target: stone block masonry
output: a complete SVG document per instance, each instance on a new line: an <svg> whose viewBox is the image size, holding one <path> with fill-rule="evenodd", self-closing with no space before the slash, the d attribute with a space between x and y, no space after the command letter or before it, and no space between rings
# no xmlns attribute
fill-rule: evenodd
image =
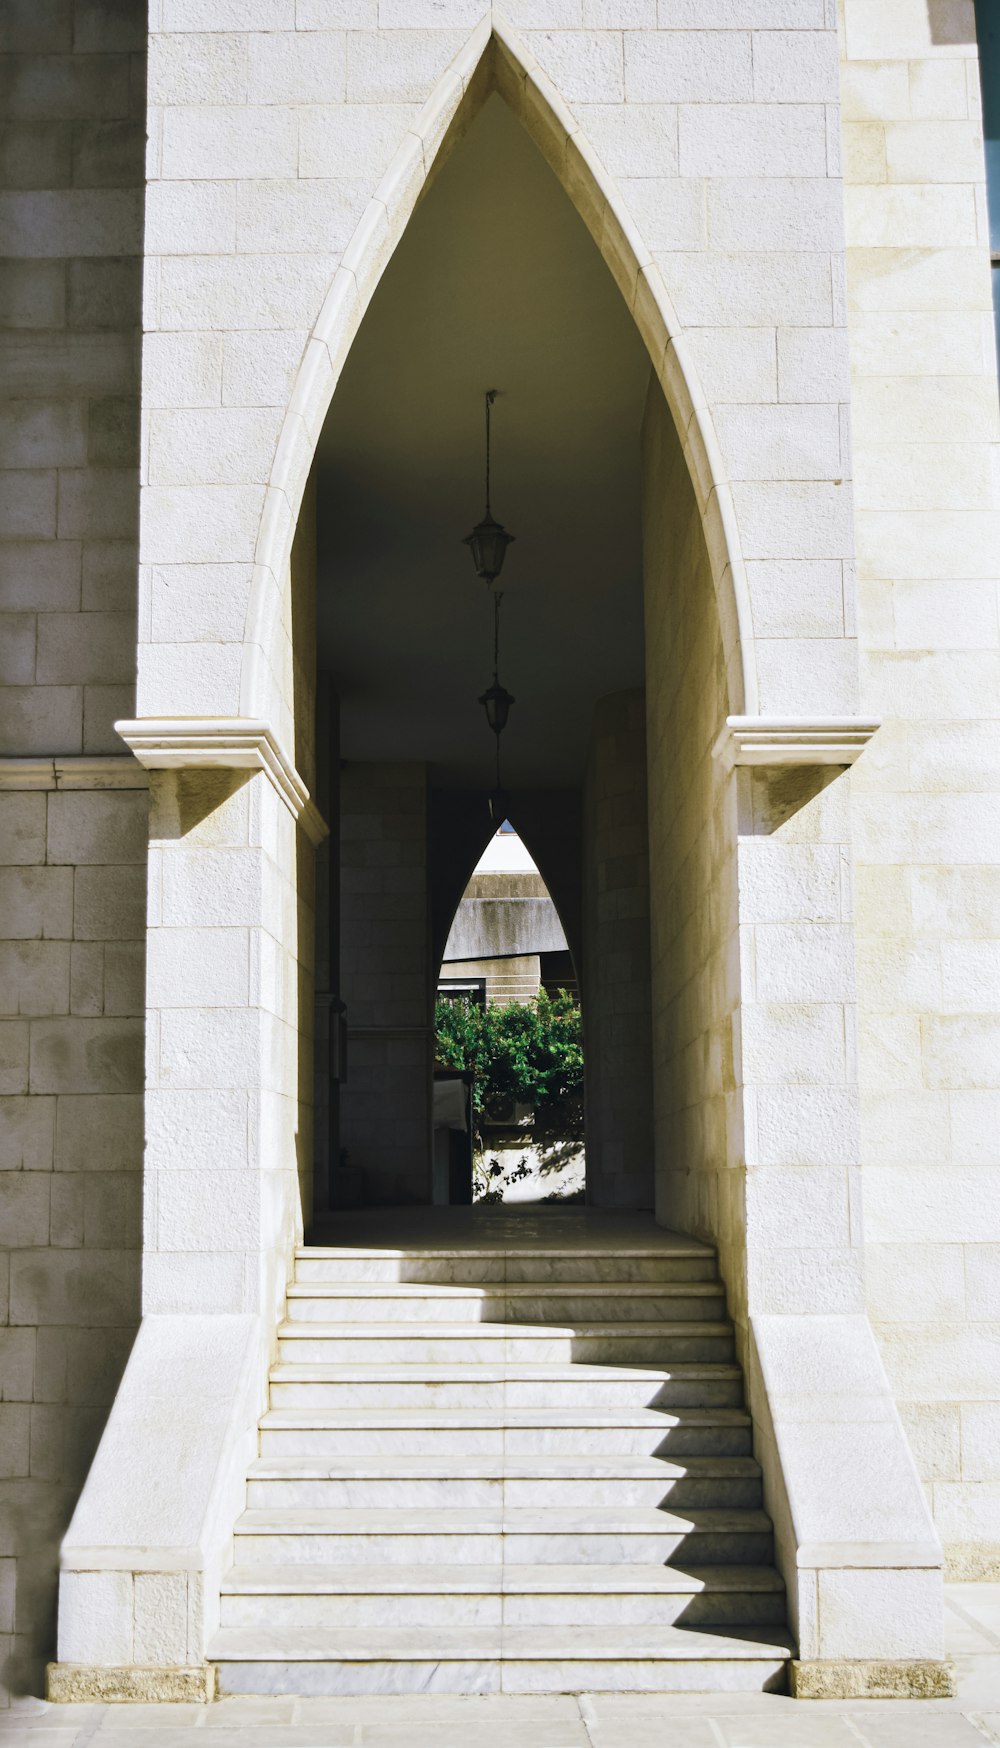
<svg viewBox="0 0 1000 1748"><path fill-rule="evenodd" d="M139 416L138 395L145 120L146 8L107 0L6 0L0 11L0 458L0 1245L0 1692L40 1691L43 1663L54 1647L57 1551L118 1385L138 1320L141 1207L146 818L145 776L123 753L113 721L132 712L135 682Z"/></svg>
<svg viewBox="0 0 1000 1748"><path fill-rule="evenodd" d="M130 759L0 760L0 1120L0 1232L3 1244L0 1310L0 1563L10 1580L0 1626L5 1684L14 1692L37 1691L54 1636L58 1547L93 1455L133 1340L139 1311L147 804L145 773Z"/></svg>
<svg viewBox="0 0 1000 1748"><path fill-rule="evenodd" d="M121 753L113 720L131 713L135 674L139 419L138 410L146 38L144 8L115 6L111 0L37 7L24 0L9 0L0 22L0 373L6 386L0 429L0 746L2 754Z"/></svg>
<svg viewBox="0 0 1000 1748"><path fill-rule="evenodd" d="M997 897L995 381L971 4L843 0L840 34L833 0L510 1L509 25L475 1L159 0L153 9L144 240L144 8L109 0L8 0L0 12L0 464L0 754L8 765L0 866L4 1235L0 1488L7 1681L33 1687L52 1642L55 1548L108 1409L137 1313L145 797L112 729L120 718L206 719L217 743L260 721L257 773L190 818L198 783L163 780L150 916L148 1317L96 1486L85 1488L61 1654L97 1665L200 1662L236 1496L213 1479L253 1434L268 1345L309 1186L310 849L296 836L303 640L287 562L302 489L343 356L459 104L497 84L563 181L633 310L670 409L671 493L650 492L647 525L661 562L647 620L656 1134L661 1216L714 1237L748 1366L762 1446L806 1661L937 1658L937 1552L908 1463L879 1491L902 1445L862 1307L866 1305L955 1569L981 1576L997 1557ZM862 711L884 725L850 782L731 776L712 752L726 715L841 719L858 708L853 566L858 557ZM390 840L360 866L354 1023L383 1030L368 1084L426 1079L417 962L380 987L362 925L389 917ZM840 1569L804 1476L825 1465L876 1504L905 1487L924 1562L855 1577L845 1493ZM887 1409L863 1474L785 1386L823 1337L853 1399L874 1381ZM184 1436L203 1462L200 1484L127 1440L155 1398L163 1437L180 1438L176 1379L188 1393ZM135 602L140 255L145 255L143 595ZM173 1476L178 1514L160 1511L158 1567L142 1565L156 1503L143 1461ZM128 1561L91 1585L90 1550L116 1546ZM175 1554L200 1540L182 1609ZM859 522L854 537L848 409L856 436ZM856 915L859 1026L851 1026ZM88 762L117 754L118 783ZM877 1640L892 1619L910 1636Z"/></svg>
<svg viewBox="0 0 1000 1748"><path fill-rule="evenodd" d="M956 9L953 28L938 32L923 0L900 0L891 8L844 0L842 74L850 350L857 510L858 608L864 707L883 720L876 744L852 774L857 909L858 1037L867 1304L945 1550L947 1574L963 1580L1000 1577L1000 1376L996 1340L1000 1303L1000 866L1000 766L997 759L1000 535L994 467L998 425L979 70L972 6Z"/></svg>

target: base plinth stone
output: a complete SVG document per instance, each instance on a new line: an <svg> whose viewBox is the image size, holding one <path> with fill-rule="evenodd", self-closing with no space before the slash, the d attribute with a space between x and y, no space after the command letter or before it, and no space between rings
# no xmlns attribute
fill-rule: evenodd
<svg viewBox="0 0 1000 1748"><path fill-rule="evenodd" d="M214 1700L216 1692L216 1668L209 1664L193 1667L167 1667L143 1666L99 1667L53 1662L46 1667L46 1690L48 1701L56 1703L205 1703Z"/></svg>
<svg viewBox="0 0 1000 1748"><path fill-rule="evenodd" d="M795 1697L803 1699L938 1699L954 1697L954 1670L950 1662L933 1660L834 1660L808 1661L792 1660L790 1664L790 1692Z"/></svg>

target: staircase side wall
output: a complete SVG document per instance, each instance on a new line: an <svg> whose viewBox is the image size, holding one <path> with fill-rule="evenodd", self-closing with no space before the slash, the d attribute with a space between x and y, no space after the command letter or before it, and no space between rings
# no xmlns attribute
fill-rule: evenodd
<svg viewBox="0 0 1000 1748"><path fill-rule="evenodd" d="M859 1142L854 1053L854 968L846 776L836 769L730 770L714 750L724 671L702 532L666 409L652 391L643 432L657 1218L716 1243L747 1378L756 1442L799 1654L794 1678L804 1693L946 1692L940 1550L868 1322L863 1312L857 1174Z"/></svg>

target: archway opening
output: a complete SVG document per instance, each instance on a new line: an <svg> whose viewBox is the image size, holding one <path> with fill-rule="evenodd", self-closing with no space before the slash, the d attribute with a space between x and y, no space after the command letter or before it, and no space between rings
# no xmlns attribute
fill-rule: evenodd
<svg viewBox="0 0 1000 1748"><path fill-rule="evenodd" d="M487 844L459 901L447 938L437 980L433 1095L433 1200L438 1203L567 1205L585 1200L584 1099L584 1048L577 967L555 902L522 836L505 819Z"/></svg>
<svg viewBox="0 0 1000 1748"><path fill-rule="evenodd" d="M686 684L676 653L687 640L688 671L704 682L702 729L710 745L725 705L726 674L710 563L685 456L638 329L586 224L520 122L496 93L487 100L428 186L374 294L344 367L317 447L305 512L315 504L318 698L316 732L319 800L333 828L319 885L316 1207L434 1201L433 1075L438 974L455 912L490 829L494 742L477 701L491 676L492 605L462 539L483 512L483 391L494 386L493 508L517 539L505 563L501 678L516 700L503 739L503 787L558 911L580 985L585 1023L587 1200L601 1207L654 1207L653 985L657 929L651 939L649 818L655 818L667 906L683 861L669 841L692 787L672 769L668 734L683 742L688 724L667 719ZM688 629L663 602L677 566L686 570ZM693 1100L680 1083L665 1104L666 1129ZM680 1012L675 963L660 985ZM647 807L653 756L658 760L655 805ZM646 710L651 648L656 698ZM647 759L647 717L657 740ZM661 1021L661 1055L673 1047Z"/></svg>

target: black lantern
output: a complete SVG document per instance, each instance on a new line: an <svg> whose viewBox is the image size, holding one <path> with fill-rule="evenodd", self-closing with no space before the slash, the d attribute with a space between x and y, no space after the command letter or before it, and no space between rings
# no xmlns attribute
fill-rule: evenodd
<svg viewBox="0 0 1000 1748"><path fill-rule="evenodd" d="M491 478L491 410L498 391L491 388L485 396L486 450L485 483L486 506L484 517L463 541L470 549L477 574L489 586L498 578L502 569L507 548L514 539L492 515L490 498Z"/></svg>
<svg viewBox="0 0 1000 1748"><path fill-rule="evenodd" d="M483 519L463 541L470 549L478 576L490 585L496 580L502 568L507 547L515 540L488 512Z"/></svg>
<svg viewBox="0 0 1000 1748"><path fill-rule="evenodd" d="M516 700L499 682L495 673L493 683L478 700L484 708L489 726L498 738L506 726L511 706Z"/></svg>

